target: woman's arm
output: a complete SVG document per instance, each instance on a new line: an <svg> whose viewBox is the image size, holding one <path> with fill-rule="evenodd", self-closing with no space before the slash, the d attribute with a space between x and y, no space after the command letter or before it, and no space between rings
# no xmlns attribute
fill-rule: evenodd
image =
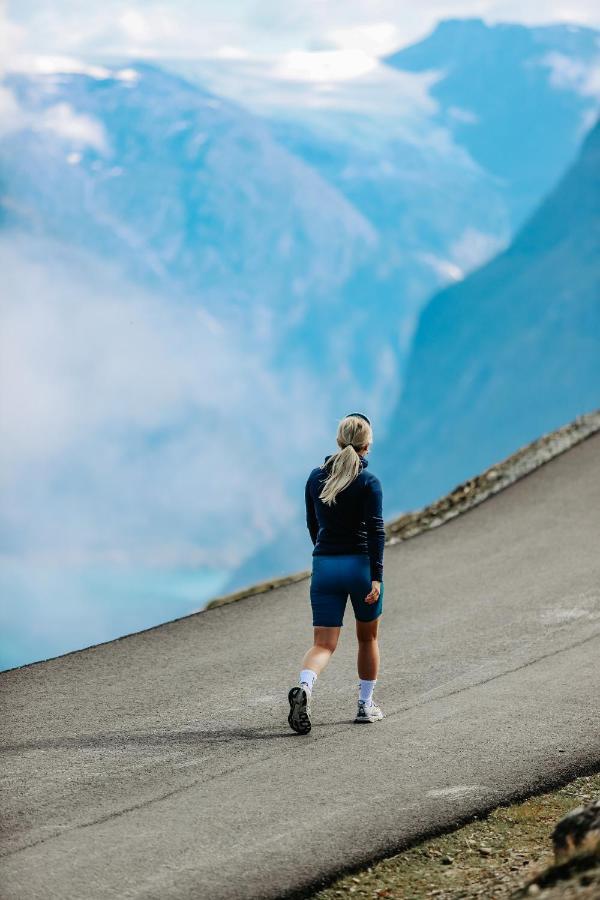
<svg viewBox="0 0 600 900"><path fill-rule="evenodd" d="M363 511L367 534L368 549L371 565L371 579L380 583L383 579L383 563L385 539L385 528L382 513L383 500L381 483L374 475L366 485Z"/></svg>
<svg viewBox="0 0 600 900"><path fill-rule="evenodd" d="M306 521L313 545L316 545L319 527L312 497L309 487L309 480L307 480L305 488Z"/></svg>

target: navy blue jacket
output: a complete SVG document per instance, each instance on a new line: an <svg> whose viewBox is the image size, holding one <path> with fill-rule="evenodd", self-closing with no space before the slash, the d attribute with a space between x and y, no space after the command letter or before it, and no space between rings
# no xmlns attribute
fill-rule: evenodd
<svg viewBox="0 0 600 900"><path fill-rule="evenodd" d="M317 466L311 472L305 485L306 521L314 547L312 555L346 554L363 553L370 556L371 580L383 581L383 561L385 538L385 530L382 515L382 489L380 481L374 474L367 472L368 460L361 456L361 468L356 478L337 494L335 502L331 507L318 498L328 474L327 470Z"/></svg>

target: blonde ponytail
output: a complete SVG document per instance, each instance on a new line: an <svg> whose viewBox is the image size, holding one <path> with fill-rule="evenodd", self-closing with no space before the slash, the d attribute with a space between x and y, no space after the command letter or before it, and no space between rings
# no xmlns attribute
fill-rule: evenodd
<svg viewBox="0 0 600 900"><path fill-rule="evenodd" d="M367 448L372 442L372 430L370 425L363 416L350 415L341 420L338 426L337 436L336 440L340 450L328 458L321 468L327 469L329 473L319 496L321 500L331 506L335 503L337 494L350 484L357 477L362 469L358 451Z"/></svg>

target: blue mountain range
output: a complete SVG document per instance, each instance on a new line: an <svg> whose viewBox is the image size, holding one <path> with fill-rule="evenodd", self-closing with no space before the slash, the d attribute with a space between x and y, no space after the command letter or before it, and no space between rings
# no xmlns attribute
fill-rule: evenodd
<svg viewBox="0 0 600 900"><path fill-rule="evenodd" d="M393 414L385 441L378 449L379 468L385 482L388 514L393 515L430 502L540 435L600 406L600 121L590 130L573 165L518 233L508 248L459 284L452 285L435 295L422 312L409 360L404 392Z"/></svg>
<svg viewBox="0 0 600 900"><path fill-rule="evenodd" d="M243 79L220 95L216 70L178 61L100 60L79 70L9 74L3 80L19 111L0 146L0 256L13 297L10 324L39 348L39 362L57 379L26 396L54 448L79 419L60 392L67 376L99 411L93 427L65 447L59 466L49 450L42 478L12 486L8 524L18 523L18 535L4 526L6 560L35 537L54 545L46 515L59 508L73 558L85 559L90 547L200 547L211 561L222 546L210 581L226 590L306 567L309 550L300 497L306 472L329 451L336 421L351 408L367 408L376 425L371 465L386 484L386 516L423 504L527 440L598 404L598 269L597 98L591 73L598 58L598 32L583 27L488 25L478 20L443 21L423 40L383 59L377 76L382 86L428 84L429 99L404 119L370 83L373 106L365 106L362 81L346 87L343 107L256 106ZM192 499L199 458L207 444L230 452L203 497ZM26 631L33 585L28 565L10 583L26 584L19 596ZM117 355L106 353L92 331L119 327ZM113 634L136 626L119 610L124 593L115 587ZM178 584L177 614L195 589L186 575ZM27 319L29 305L41 313L43 341ZM93 583L102 595L113 576L93 574ZM217 363L230 346L233 360L224 373ZM79 584L73 580L67 592L76 608ZM266 482L259 463L275 474ZM123 351L137 340L142 350Z"/></svg>

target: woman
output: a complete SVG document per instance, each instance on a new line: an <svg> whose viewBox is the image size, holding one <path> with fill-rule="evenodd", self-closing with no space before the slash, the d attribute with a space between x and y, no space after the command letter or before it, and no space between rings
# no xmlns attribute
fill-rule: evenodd
<svg viewBox="0 0 600 900"><path fill-rule="evenodd" d="M290 689L288 696L290 707L288 721L292 729L302 734L311 731L310 702L315 681L327 664L336 648L341 630L347 599L350 594L355 617L358 642L358 674L360 683L356 723L372 723L383 718L382 710L372 700L379 667L378 626L383 604L383 561L385 533L382 511L382 489L379 479L367 470L368 462L365 457L372 442L371 421L362 413L351 413L339 422L337 434L338 452L325 457L324 463L311 471L305 486L306 520L313 544L310 592L315 642L304 656L298 685Z"/></svg>

